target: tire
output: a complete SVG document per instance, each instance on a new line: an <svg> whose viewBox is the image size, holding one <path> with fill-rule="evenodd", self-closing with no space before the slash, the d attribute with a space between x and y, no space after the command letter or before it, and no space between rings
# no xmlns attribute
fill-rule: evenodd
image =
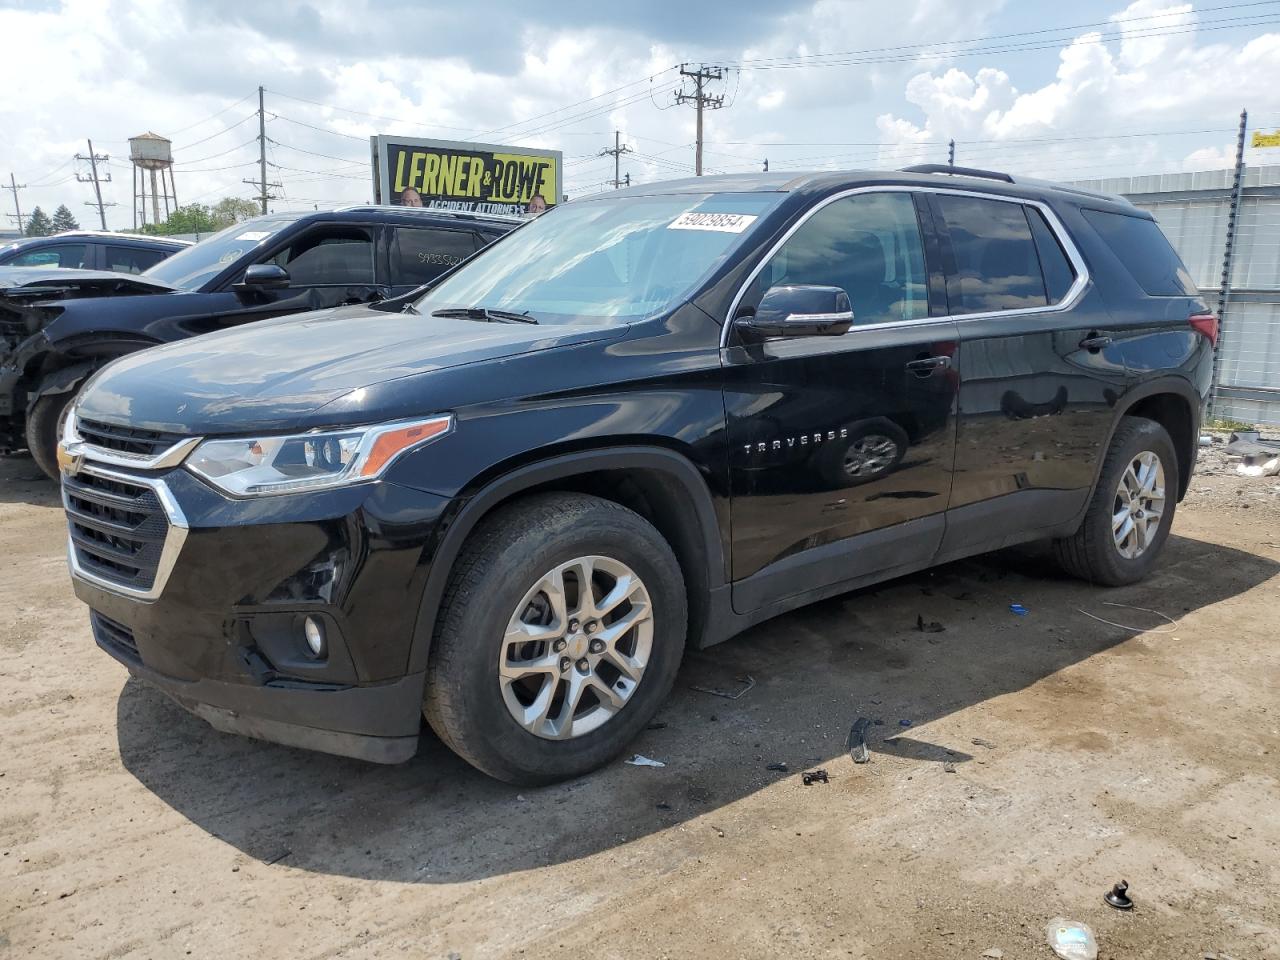
<svg viewBox="0 0 1280 960"><path fill-rule="evenodd" d="M28 449L37 466L52 480L58 481L57 448L60 426L68 407L76 392L72 390L60 393L42 396L27 411L25 433Z"/></svg>
<svg viewBox="0 0 1280 960"><path fill-rule="evenodd" d="M1073 535L1054 541L1054 549L1059 563L1066 572L1093 583L1109 586L1120 586L1140 581L1151 571L1168 536L1176 508L1179 473L1178 459L1171 438L1160 424L1144 418L1124 417L1115 431L1082 524ZM1147 532L1145 537L1135 528L1122 547L1117 539L1126 528L1122 521L1118 531L1114 531L1115 518L1129 508L1120 489L1122 478L1139 457L1153 457L1159 462L1162 478L1163 500L1154 530L1150 521L1152 510L1137 506L1146 519L1136 522L1145 525Z"/></svg>
<svg viewBox="0 0 1280 960"><path fill-rule="evenodd" d="M546 784L586 774L617 756L653 716L672 687L682 657L687 626L686 596L682 574L671 548L654 527L636 513L614 502L577 493L536 494L501 508L475 528L456 561L439 611L428 667L423 713L436 734L460 757L496 779L522 785ZM596 619L594 603L604 606L625 569L640 581L634 597ZM597 584L588 608L575 594L582 579ZM565 712L570 689L584 689L576 711ZM597 653L605 635L617 644L617 653ZM548 591L560 587L563 603L557 608ZM568 566L579 560L589 561L595 573L583 576L586 566ZM625 659L636 682L614 666ZM529 663L540 670L512 680ZM546 637L505 643L505 636ZM624 630L626 616L637 625ZM572 614L586 610L581 623ZM559 701L544 692L552 686Z"/></svg>

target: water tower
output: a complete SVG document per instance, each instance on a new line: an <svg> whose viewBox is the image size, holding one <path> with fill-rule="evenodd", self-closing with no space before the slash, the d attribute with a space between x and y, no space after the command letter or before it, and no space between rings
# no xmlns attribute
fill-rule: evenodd
<svg viewBox="0 0 1280 960"><path fill-rule="evenodd" d="M148 132L129 139L131 160L133 165L134 229L138 228L140 219L144 226L147 222L147 197L151 199L152 223L158 224L163 222L160 213L161 201L164 206L164 219L169 218L171 202L173 210L177 210L176 189L173 178L173 160L170 140L152 132ZM149 172L150 190L147 189L147 172ZM165 183L166 172L169 179Z"/></svg>

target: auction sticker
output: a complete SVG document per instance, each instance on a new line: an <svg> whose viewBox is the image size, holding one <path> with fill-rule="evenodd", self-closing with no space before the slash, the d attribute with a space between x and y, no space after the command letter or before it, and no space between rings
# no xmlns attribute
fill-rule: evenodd
<svg viewBox="0 0 1280 960"><path fill-rule="evenodd" d="M740 234L757 219L757 215L711 212L687 212L682 214L668 226L668 229L711 231Z"/></svg>
<svg viewBox="0 0 1280 960"><path fill-rule="evenodd" d="M241 241L258 242L270 236L270 231L248 231L235 237L235 241Z"/></svg>

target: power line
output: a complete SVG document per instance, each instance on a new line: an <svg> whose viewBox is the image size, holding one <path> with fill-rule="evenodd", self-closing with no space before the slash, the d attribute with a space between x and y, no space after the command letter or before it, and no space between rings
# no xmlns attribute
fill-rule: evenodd
<svg viewBox="0 0 1280 960"><path fill-rule="evenodd" d="M172 148L174 152L185 150L221 136L249 121L256 116L256 112L247 115L235 123L199 140L186 144Z"/></svg>

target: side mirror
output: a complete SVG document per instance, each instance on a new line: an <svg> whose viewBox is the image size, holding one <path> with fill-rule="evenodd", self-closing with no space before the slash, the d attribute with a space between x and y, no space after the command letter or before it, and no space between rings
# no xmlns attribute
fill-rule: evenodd
<svg viewBox="0 0 1280 960"><path fill-rule="evenodd" d="M286 288L290 285L290 276L284 268L273 263L250 265L246 270L243 280L238 286L250 290L270 290Z"/></svg>
<svg viewBox="0 0 1280 960"><path fill-rule="evenodd" d="M838 336L847 332L853 323L854 317L848 295L842 288L823 285L784 285L770 288L764 295L754 315L738 317L735 325L746 334L758 339L777 337L820 336Z"/></svg>

